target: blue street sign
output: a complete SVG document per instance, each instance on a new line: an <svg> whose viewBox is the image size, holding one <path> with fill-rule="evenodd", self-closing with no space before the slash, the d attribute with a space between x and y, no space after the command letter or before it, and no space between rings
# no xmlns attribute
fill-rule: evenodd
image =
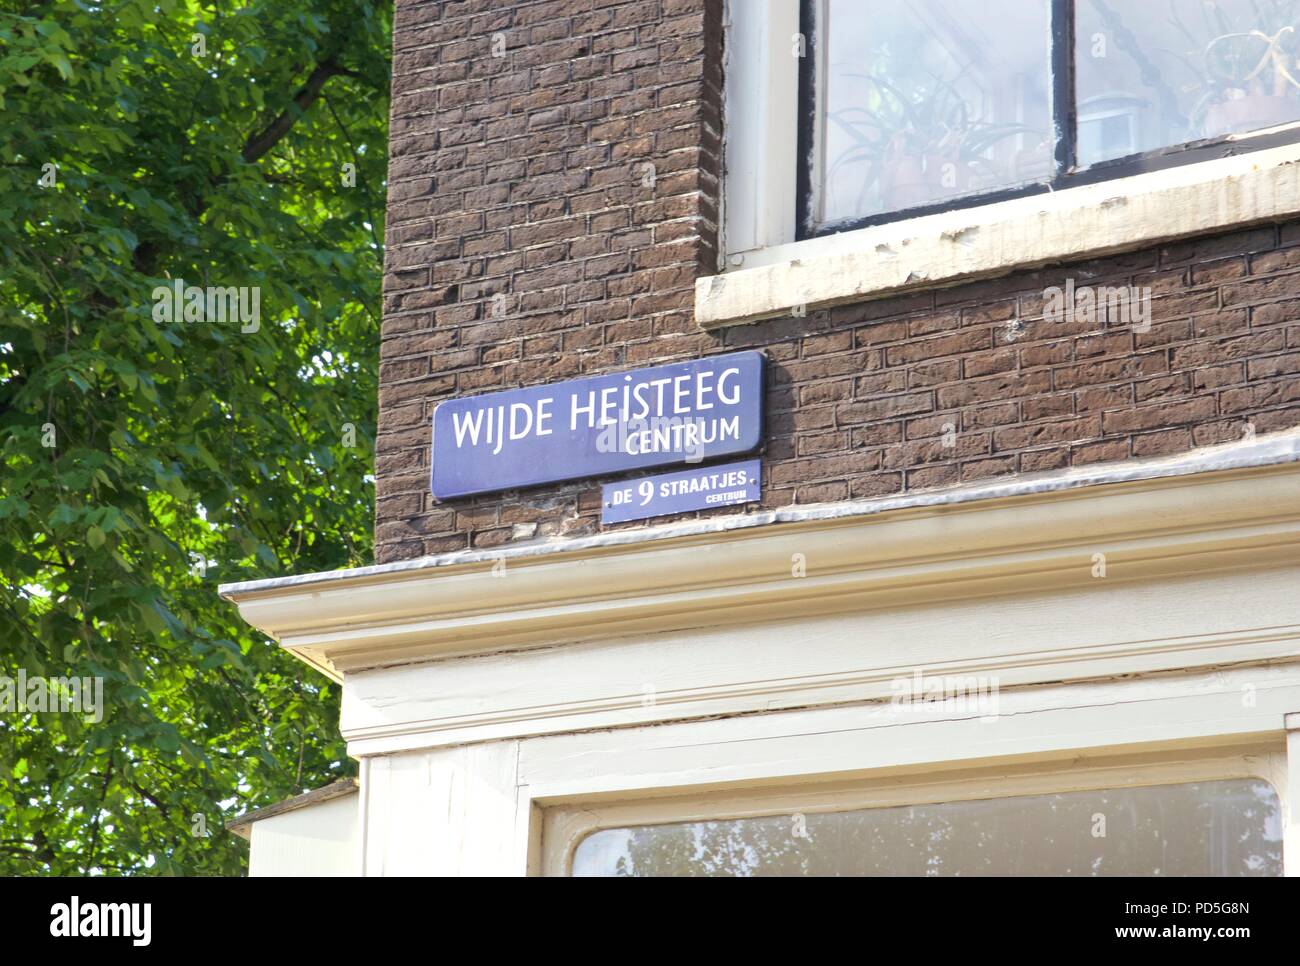
<svg viewBox="0 0 1300 966"><path fill-rule="evenodd" d="M685 471L609 484L602 487L602 523L615 523L685 512L755 502L761 499L761 460L755 460L716 466L700 467Z"/></svg>
<svg viewBox="0 0 1300 966"><path fill-rule="evenodd" d="M762 442L763 354L751 351L441 402L433 413L431 489L438 500L681 463L686 464L754 451Z"/></svg>

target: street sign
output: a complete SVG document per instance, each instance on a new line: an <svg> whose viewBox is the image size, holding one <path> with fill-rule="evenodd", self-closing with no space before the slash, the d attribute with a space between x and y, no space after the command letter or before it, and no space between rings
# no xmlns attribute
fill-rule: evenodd
<svg viewBox="0 0 1300 966"><path fill-rule="evenodd" d="M617 523L691 511L756 502L761 499L761 461L756 459L743 462L694 468L689 470L608 484L602 488L602 523Z"/></svg>
<svg viewBox="0 0 1300 966"><path fill-rule="evenodd" d="M762 443L763 354L755 350L441 402L432 415L431 490L438 500L675 464L689 464L753 451Z"/></svg>

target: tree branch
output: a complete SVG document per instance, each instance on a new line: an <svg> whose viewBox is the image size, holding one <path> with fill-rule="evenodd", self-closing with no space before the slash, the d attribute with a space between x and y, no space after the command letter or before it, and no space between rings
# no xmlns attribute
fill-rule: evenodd
<svg viewBox="0 0 1300 966"><path fill-rule="evenodd" d="M132 780L128 785L132 789L156 807L165 818L169 818L169 809L167 805L145 790Z"/></svg>
<svg viewBox="0 0 1300 966"><path fill-rule="evenodd" d="M103 807L112 779L114 768L113 759L111 753L105 771L98 805L93 820L86 865L84 874L89 875L94 866L94 858L97 851L100 827L100 820L103 813Z"/></svg>
<svg viewBox="0 0 1300 966"><path fill-rule="evenodd" d="M249 137L242 151L242 157L245 162L254 163L270 151L319 96L326 82L335 75L352 73L339 65L332 58L319 64L293 98L293 106L280 114L263 130Z"/></svg>

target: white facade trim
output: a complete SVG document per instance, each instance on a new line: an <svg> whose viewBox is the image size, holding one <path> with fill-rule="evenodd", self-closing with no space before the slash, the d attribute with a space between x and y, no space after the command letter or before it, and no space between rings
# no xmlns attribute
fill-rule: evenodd
<svg viewBox="0 0 1300 966"><path fill-rule="evenodd" d="M1282 804L1285 867L1289 875L1300 869L1300 832L1294 802L1300 748L1284 729L1288 708L1300 707L1300 679L1291 665L1024 689L1004 694L998 717L984 723L967 714L902 712L878 702L427 749L373 759L382 776L373 787L367 874L564 874L576 843L592 830L632 823L864 807L1122 786L1252 777L1272 783Z"/></svg>
<svg viewBox="0 0 1300 966"><path fill-rule="evenodd" d="M1294 603L1283 601L1299 576L1293 571L1225 575L1153 585L1114 585L1093 591L1082 579L1078 590L1019 599L1002 598L891 609L875 614L779 621L723 629L648 635L355 673L346 677L340 727L353 755L387 754L411 749L491 740L864 701L889 701L918 679L990 680L1003 690L1048 682L1300 658L1300 626ZM1252 601L1249 617L1234 608L1244 598ZM1097 626L1098 612L1118 619Z"/></svg>
<svg viewBox="0 0 1300 966"><path fill-rule="evenodd" d="M225 589L247 619L343 680L342 732L362 764L355 855L365 875L561 873L582 834L641 816L667 821L764 809L851 807L941 796L986 797L1108 785L1251 776L1271 781L1284 805L1284 868L1300 872L1300 593L1300 462L1280 461L1291 443L1267 438L1212 456L1211 469L1076 487L1044 486L968 502L947 500L847 516L822 514L771 525L711 530L513 558L496 577L490 559ZM917 676L993 681L998 699L993 712L894 701Z"/></svg>
<svg viewBox="0 0 1300 966"><path fill-rule="evenodd" d="M1090 582L1096 554L1105 554L1106 586L1238 569L1278 567L1300 558L1300 463L1161 478L966 503L668 538L644 544L556 552L496 566L486 561L248 592L226 590L245 618L301 658L336 675L400 664L574 642L908 607L925 607L1010 594L1070 594ZM1199 627L1167 635L1190 643L1165 649L1170 666L1208 652ZM1285 648L1284 642L1262 643L1246 625L1252 646ZM1300 624L1300 614L1270 626ZM1065 667L1069 659L1059 655L1048 662Z"/></svg>

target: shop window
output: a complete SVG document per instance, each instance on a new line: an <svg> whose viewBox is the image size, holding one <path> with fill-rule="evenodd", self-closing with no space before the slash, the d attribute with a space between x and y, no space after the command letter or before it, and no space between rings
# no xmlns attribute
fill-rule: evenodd
<svg viewBox="0 0 1300 966"><path fill-rule="evenodd" d="M866 876L1281 876L1281 820L1279 800L1271 785L1261 780L1221 780L828 812L790 813L736 819L606 828L580 841L573 857L572 874L584 876L761 876L765 875Z"/></svg>

